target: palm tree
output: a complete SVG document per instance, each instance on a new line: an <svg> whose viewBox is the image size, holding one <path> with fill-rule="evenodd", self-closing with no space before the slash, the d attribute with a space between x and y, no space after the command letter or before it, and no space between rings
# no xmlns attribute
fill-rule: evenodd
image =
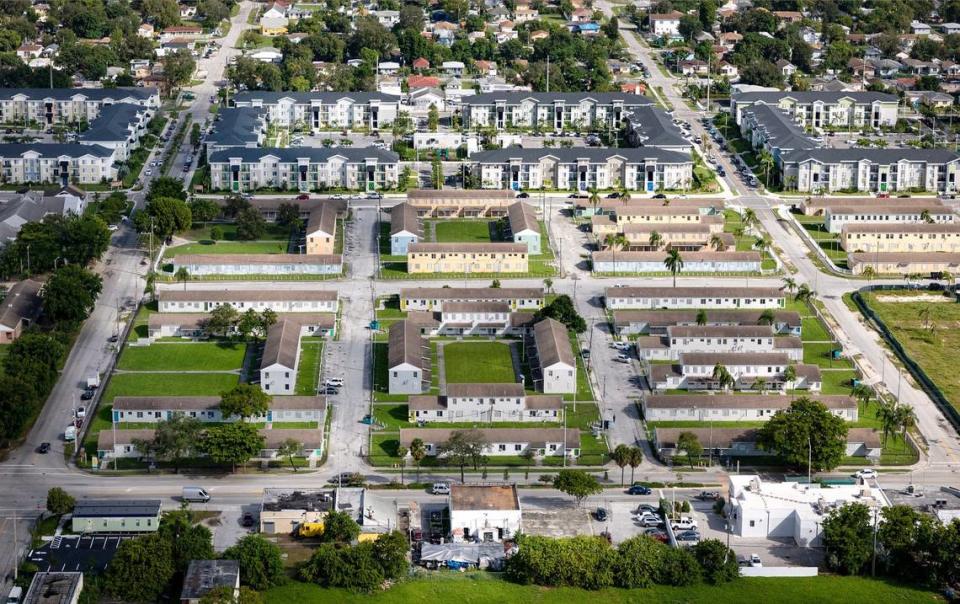
<svg viewBox="0 0 960 604"><path fill-rule="evenodd" d="M596 214L596 209L600 202L600 197L598 191L595 189L590 189L589 192L590 194L589 201L593 209L593 213Z"/></svg>
<svg viewBox="0 0 960 604"><path fill-rule="evenodd" d="M941 280L945 281L948 285L948 289L954 282L955 278L951 273L947 271L943 271L941 274Z"/></svg>
<svg viewBox="0 0 960 604"><path fill-rule="evenodd" d="M746 208L742 216L741 221L747 229L751 229L757 226L759 222L754 210L750 208Z"/></svg>
<svg viewBox="0 0 960 604"><path fill-rule="evenodd" d="M620 190L620 200L625 203L629 203L632 197L630 191L625 188Z"/></svg>
<svg viewBox="0 0 960 604"><path fill-rule="evenodd" d="M907 432L915 426L917 421L916 415L912 406L903 404L898 404L895 411L896 425L900 433L901 438L906 439Z"/></svg>
<svg viewBox="0 0 960 604"><path fill-rule="evenodd" d="M187 268L183 266L179 267L174 275L175 279L183 283L184 287L184 291L186 291L186 281L190 280L190 276L189 272Z"/></svg>
<svg viewBox="0 0 960 604"><path fill-rule="evenodd" d="M775 321L775 314L772 309L765 309L759 316L757 321L758 325L772 325Z"/></svg>
<svg viewBox="0 0 960 604"><path fill-rule="evenodd" d="M794 383L797 377L796 369L794 365L788 365L785 369L783 373L783 377L785 384L795 385Z"/></svg>
<svg viewBox="0 0 960 604"><path fill-rule="evenodd" d="M605 239L605 245L612 250L613 258L613 272L617 273L616 251L623 248L628 243L626 237L622 234L616 233L618 234L608 234Z"/></svg>
<svg viewBox="0 0 960 604"><path fill-rule="evenodd" d="M411 441L409 450L411 457L415 460L416 468L417 482L420 482L420 464L427 454L426 446L423 440L419 438L416 438Z"/></svg>
<svg viewBox="0 0 960 604"><path fill-rule="evenodd" d="M783 285L781 289L786 291L792 294L796 290L797 286L795 279L789 277L785 277L781 280L783 281Z"/></svg>
<svg viewBox="0 0 960 604"><path fill-rule="evenodd" d="M724 365L717 363L713 370L712 376L713 380L717 382L721 390L726 390L735 384L735 380Z"/></svg>
<svg viewBox="0 0 960 604"><path fill-rule="evenodd" d="M715 234L710 237L709 246L718 252L722 252L726 250L727 245L719 234Z"/></svg>
<svg viewBox="0 0 960 604"><path fill-rule="evenodd" d="M761 237L756 237L754 242L753 247L759 251L762 257L767 251L770 247L772 243L768 236Z"/></svg>
<svg viewBox="0 0 960 604"><path fill-rule="evenodd" d="M868 407L870 401L874 394L872 388L863 384L858 384L852 391L853 396L857 398L860 403L864 408Z"/></svg>
<svg viewBox="0 0 960 604"><path fill-rule="evenodd" d="M761 377L757 377L754 383L754 388L763 394L766 388L767 382L765 378Z"/></svg>
<svg viewBox="0 0 960 604"><path fill-rule="evenodd" d="M631 448L624 444L619 444L613 451L610 456L611 458L621 470L621 486L624 486L624 475L625 467L629 464L631 453Z"/></svg>
<svg viewBox="0 0 960 604"><path fill-rule="evenodd" d="M631 483L635 482L634 481L634 476L635 470L643 461L643 452L641 448L637 447L631 447L628 462L631 468Z"/></svg>
<svg viewBox="0 0 960 604"><path fill-rule="evenodd" d="M655 230L650 233L648 242L650 246L654 251L660 248L663 243L663 236Z"/></svg>
<svg viewBox="0 0 960 604"><path fill-rule="evenodd" d="M922 321L925 328L927 328L929 325L931 317L931 309L929 305L926 305L920 309L918 313L918 318Z"/></svg>
<svg viewBox="0 0 960 604"><path fill-rule="evenodd" d="M733 234L737 240L741 239L745 233L745 227L741 224L737 224L733 229Z"/></svg>
<svg viewBox="0 0 960 604"><path fill-rule="evenodd" d="M544 286L548 293L552 291L553 284L553 280L552 279L548 277L543 280L543 282Z"/></svg>
<svg viewBox="0 0 960 604"><path fill-rule="evenodd" d="M876 275L876 271L872 265L866 265L860 274L867 279L873 279Z"/></svg>
<svg viewBox="0 0 960 604"><path fill-rule="evenodd" d="M708 321L708 317L706 311L700 308L696 316L696 324L699 326L705 326Z"/></svg>
<svg viewBox="0 0 960 604"><path fill-rule="evenodd" d="M677 249L670 249L664 261L664 266L673 274L673 286L675 289L677 275L682 271L684 264L682 257Z"/></svg>
<svg viewBox="0 0 960 604"><path fill-rule="evenodd" d="M929 210L925 209L920 212L920 219L926 223L932 224L934 221Z"/></svg>
<svg viewBox="0 0 960 604"><path fill-rule="evenodd" d="M802 302L807 302L815 296L815 292L805 283L798 285L796 293L794 296L795 301Z"/></svg>
<svg viewBox="0 0 960 604"><path fill-rule="evenodd" d="M769 178L771 169L774 167L775 161L771 153L765 150L759 153L758 160L765 173L765 186L769 189Z"/></svg>
<svg viewBox="0 0 960 604"><path fill-rule="evenodd" d="M894 404L890 403L882 403L877 411L877 417L880 421L884 446L887 440L887 436L891 433L896 433L898 430L898 421L896 408Z"/></svg>

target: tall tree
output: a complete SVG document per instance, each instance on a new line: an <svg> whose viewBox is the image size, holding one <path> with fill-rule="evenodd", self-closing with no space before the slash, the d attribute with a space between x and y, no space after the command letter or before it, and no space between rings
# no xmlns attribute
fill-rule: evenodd
<svg viewBox="0 0 960 604"><path fill-rule="evenodd" d="M237 422L213 426L206 431L202 443L203 450L215 463L229 463L235 471L237 464L242 464L258 454L264 445L264 438L253 424L241 422Z"/></svg>
<svg viewBox="0 0 960 604"><path fill-rule="evenodd" d="M467 465L472 463L476 467L487 443L480 430L472 430L458 430L453 432L447 441L440 446L440 453L447 461L460 468L461 482L465 482L464 470Z"/></svg>
<svg viewBox="0 0 960 604"><path fill-rule="evenodd" d="M603 491L601 486L595 477L581 470L562 469L555 475L553 483L554 488L574 498L578 507L582 504L585 499L592 495L598 494Z"/></svg>
<svg viewBox="0 0 960 604"><path fill-rule="evenodd" d="M241 383L230 390L221 394L221 399L219 407L224 419L237 416L244 420L253 417L260 417L266 415L270 405L270 398L259 386L247 383Z"/></svg>
<svg viewBox="0 0 960 604"><path fill-rule="evenodd" d="M55 515L62 515L73 511L75 504L75 499L66 491L59 487L53 487L48 490L46 502L46 510Z"/></svg>
<svg viewBox="0 0 960 604"><path fill-rule="evenodd" d="M221 304L212 310L206 324L207 331L215 335L225 336L235 328L239 319L239 313L232 305L226 304Z"/></svg>
<svg viewBox="0 0 960 604"><path fill-rule="evenodd" d="M287 438L281 445L278 451L278 455L282 457L286 457L291 467L296 473L297 467L293 460L295 456L299 455L303 448L303 443L293 438Z"/></svg>
<svg viewBox="0 0 960 604"><path fill-rule="evenodd" d="M672 273L673 279L673 286L676 287L676 279L678 274L682 271L684 264L680 251L674 248L669 250L664 262L665 267Z"/></svg>
<svg viewBox="0 0 960 604"><path fill-rule="evenodd" d="M581 315L577 312L572 300L567 294L561 294L555 298L552 302L536 312L534 318L535 322L545 318L551 318L557 320L576 333L582 333L586 331L586 322Z"/></svg>
<svg viewBox="0 0 960 604"><path fill-rule="evenodd" d="M191 522L189 510L183 509L165 513L161 520L158 533L170 542L174 567L177 573L184 573L192 560L211 559L215 557L212 541L212 533L207 527Z"/></svg>
<svg viewBox="0 0 960 604"><path fill-rule="evenodd" d="M825 552L825 560L828 568L841 574L850 575L859 574L864 571L873 551L873 521L871 509L861 503L848 503L830 512L824 520L822 526L822 540Z"/></svg>
<svg viewBox="0 0 960 604"><path fill-rule="evenodd" d="M417 481L418 483L420 480L420 466L421 462L425 457L427 452L425 444L422 439L416 438L411 441L409 452L411 456L414 460L416 465Z"/></svg>
<svg viewBox="0 0 960 604"><path fill-rule="evenodd" d="M703 448L697 436L693 432L685 431L678 435L676 445L677 449L683 451L687 455L690 466L693 467L694 458L699 458L703 452Z"/></svg>
<svg viewBox="0 0 960 604"><path fill-rule="evenodd" d="M110 594L125 601L140 602L155 602L168 587L175 574L172 545L164 536L155 533L145 536L122 541L119 545L104 575L104 588Z"/></svg>
<svg viewBox="0 0 960 604"><path fill-rule="evenodd" d="M175 413L171 417L156 423L153 439L148 441L133 441L136 448L147 456L152 457L158 460L173 463L176 472L178 472L181 462L188 457L196 453L200 444L200 435L203 428L202 422L198 419L187 416L181 413Z"/></svg>
<svg viewBox="0 0 960 604"><path fill-rule="evenodd" d="M242 210L237 216L236 221L236 227L237 238L243 240L256 240L262 238L266 228L266 221L258 210L251 208Z"/></svg>
<svg viewBox="0 0 960 604"><path fill-rule="evenodd" d="M788 409L779 411L758 430L758 443L766 450L775 453L788 464L796 468L806 468L808 463L813 471L829 470L839 465L845 455L846 439L848 428L843 419L833 414L821 403L805 398L798 398L792 402Z"/></svg>
<svg viewBox="0 0 960 604"><path fill-rule="evenodd" d="M359 525L349 513L340 511L330 510L324 518L324 527L321 540L325 542L350 543L357 539L361 530Z"/></svg>
<svg viewBox="0 0 960 604"><path fill-rule="evenodd" d="M43 291L43 310L49 320L62 325L75 326L84 321L93 309L97 298L102 290L102 279L97 275L78 265L68 265L57 269L47 282Z"/></svg>
<svg viewBox="0 0 960 604"><path fill-rule="evenodd" d="M629 464L630 456L630 446L621 443L612 451L610 457L621 470L621 487L624 483L624 477L625 467Z"/></svg>
<svg viewBox="0 0 960 604"><path fill-rule="evenodd" d="M283 555L278 545L259 534L253 534L242 537L236 544L224 551L222 558L237 560L240 566L240 579L242 584L257 590L265 590L285 583L286 577L284 570Z"/></svg>
<svg viewBox="0 0 960 604"><path fill-rule="evenodd" d="M189 51L181 49L175 52L166 54L162 59L162 64L164 68L164 75L169 85L173 88L180 87L190 82L196 70L196 62Z"/></svg>

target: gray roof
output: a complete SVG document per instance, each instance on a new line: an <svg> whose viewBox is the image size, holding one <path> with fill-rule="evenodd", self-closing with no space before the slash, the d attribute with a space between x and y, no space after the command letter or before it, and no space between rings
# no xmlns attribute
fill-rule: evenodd
<svg viewBox="0 0 960 604"><path fill-rule="evenodd" d="M866 161L883 164L896 163L901 160L914 162L947 163L960 159L960 155L955 152L945 149L877 149L849 148L845 149L829 148L791 151L783 156L783 161L787 163L803 162L809 160L828 163Z"/></svg>
<svg viewBox="0 0 960 604"><path fill-rule="evenodd" d="M788 365L790 361L789 356L784 353L691 353L681 353L680 361L681 365L712 365L721 364L727 366L758 365Z"/></svg>
<svg viewBox="0 0 960 604"><path fill-rule="evenodd" d="M393 206L390 212L391 220L391 228L390 232L391 236L404 232L410 233L422 238L422 226L415 207L405 202Z"/></svg>
<svg viewBox="0 0 960 604"><path fill-rule="evenodd" d="M211 145L228 146L243 146L247 144L259 142L258 131L261 127L260 119L264 112L262 108L245 107L237 108L222 108L213 124L213 131L207 136L207 143Z"/></svg>
<svg viewBox="0 0 960 604"><path fill-rule="evenodd" d="M753 91L734 94L732 98L734 103L752 103L757 102L776 103L785 98L794 99L801 103L809 103L819 101L826 103L834 103L842 99L849 98L858 103L871 103L875 101L895 103L899 101L896 96L884 93L867 91L861 92L841 91L837 92L825 91Z"/></svg>
<svg viewBox="0 0 960 604"><path fill-rule="evenodd" d="M161 499L82 499L77 501L73 513L73 518L122 517L155 517L159 515L161 506Z"/></svg>
<svg viewBox="0 0 960 604"><path fill-rule="evenodd" d="M872 216L879 215L920 215L924 210L933 215L953 215L953 210L942 205L939 200L930 199L927 204L920 203L896 204L891 200L885 200L872 206L828 206L825 211L833 215L853 215L864 214Z"/></svg>
<svg viewBox="0 0 960 604"><path fill-rule="evenodd" d="M671 326L667 329L669 337L730 337L734 338L751 337L770 337L774 335L772 325L713 325Z"/></svg>
<svg viewBox="0 0 960 604"><path fill-rule="evenodd" d="M473 163L503 163L517 158L526 163L538 162L550 156L563 163L571 163L586 159L591 163L605 162L614 157L620 157L631 163L645 163L648 159L663 163L693 163L691 158L688 154L651 147L631 148L581 147L577 148L531 148L510 147L506 148L483 151L473 154L470 159Z"/></svg>
<svg viewBox="0 0 960 604"><path fill-rule="evenodd" d="M342 263L342 256L337 254L288 254L186 254L177 256L174 261L176 266L193 265L268 265L287 264L310 265L338 265Z"/></svg>
<svg viewBox="0 0 960 604"><path fill-rule="evenodd" d="M641 145L645 147L692 146L691 142L684 138L681 131L664 111L652 105L642 105L634 108L624 116L628 123L628 128L632 129Z"/></svg>
<svg viewBox="0 0 960 604"><path fill-rule="evenodd" d="M455 398L468 397L524 397L525 391L523 383L451 383L446 385L446 396Z"/></svg>
<svg viewBox="0 0 960 604"><path fill-rule="evenodd" d="M38 572L34 576L22 604L63 604L78 601L82 587L83 572Z"/></svg>
<svg viewBox="0 0 960 604"><path fill-rule="evenodd" d="M752 287L665 287L655 286L653 287L608 287L605 291L605 297L624 298L714 298L769 298L780 299L785 297L784 291L776 288Z"/></svg>
<svg viewBox="0 0 960 604"><path fill-rule="evenodd" d="M265 342L260 367L262 369L277 364L292 370L296 369L299 350L301 323L292 320L283 319L269 328Z"/></svg>
<svg viewBox="0 0 960 604"><path fill-rule="evenodd" d="M273 104L282 99L291 99L299 103L310 104L311 100L326 104L332 104L342 99L350 99L359 103L368 103L372 101L379 101L385 103L400 103L401 97L397 95L393 95L376 92L362 92L358 91L348 92L321 92L311 91L303 92L281 91L280 92L256 90L239 92L234 97L234 103L251 103L258 100L265 104Z"/></svg>
<svg viewBox="0 0 960 604"><path fill-rule="evenodd" d="M238 585L240 570L238 560L192 560L189 564L183 582L183 586L180 597L181 600L189 600L202 598L216 588L225 587L232 590Z"/></svg>
<svg viewBox="0 0 960 604"><path fill-rule="evenodd" d="M463 98L462 104L466 106L477 105L492 105L502 101L508 104L517 104L529 99L541 104L546 103L551 104L559 101L568 104L577 104L586 100L592 100L602 104L622 103L626 106L650 105L654 103L647 97L630 93L604 92L537 92L515 91L504 91L479 94Z"/></svg>
<svg viewBox="0 0 960 604"><path fill-rule="evenodd" d="M294 163L301 159L307 159L313 162L325 162L333 157L343 157L352 162L361 162L367 159L374 159L380 162L389 163L395 163L399 161L399 155L393 152L371 147L340 147L336 148L310 147L264 148L254 148L239 147L217 151L211 154L209 163L224 163L229 162L231 158L238 158L244 162L258 162L263 158L269 156L277 157L282 163Z"/></svg>
<svg viewBox="0 0 960 604"><path fill-rule="evenodd" d="M763 103L758 103L745 110L745 114L752 113L756 121L766 133L766 137L770 145L783 151L788 150L795 150L814 149L820 146L803 131L804 130L785 113L770 105Z"/></svg>
<svg viewBox="0 0 960 604"><path fill-rule="evenodd" d="M842 234L869 234L873 233L888 234L897 234L901 233L908 234L944 234L960 232L960 222L930 224L921 222L921 223L892 224L882 223L847 223L842 226Z"/></svg>
<svg viewBox="0 0 960 604"><path fill-rule="evenodd" d="M416 205L432 205L442 202L474 202L487 203L492 205L496 203L508 203L517 197L514 191L506 190L447 189L438 190L429 189L414 189L407 192L407 202Z"/></svg>
<svg viewBox="0 0 960 604"><path fill-rule="evenodd" d="M761 256L759 252L753 251L708 251L684 252L682 258L687 263L706 261L714 261L743 262L750 261L761 262ZM605 251L592 253L593 262L608 262L612 261L633 262L645 262L656 261L663 262L666 257L664 252L658 251Z"/></svg>
<svg viewBox="0 0 960 604"><path fill-rule="evenodd" d="M572 367L576 367L575 360L566 327L562 323L550 318L546 318L534 324L534 338L540 367L545 368L558 363L563 363Z"/></svg>
<svg viewBox="0 0 960 604"><path fill-rule="evenodd" d="M714 409L730 408L747 409L786 409L797 397L790 395L767 394L761 395L739 394L713 394L709 395L699 394L655 394L647 396L644 406L653 409L687 408ZM857 409L857 400L847 395L818 395L806 397L821 403L829 409Z"/></svg>
<svg viewBox="0 0 960 604"><path fill-rule="evenodd" d="M486 312L501 313L510 313L510 305L505 302L494 300L484 300L482 301L458 302L447 302L443 308L443 313L482 313Z"/></svg>
<svg viewBox="0 0 960 604"><path fill-rule="evenodd" d="M175 411L209 410L218 409L222 398L218 396L119 396L113 400L113 410L138 410ZM301 410L323 409L326 398L313 396L279 396L271 398L270 409Z"/></svg>
<svg viewBox="0 0 960 604"><path fill-rule="evenodd" d="M80 135L79 140L84 141L106 141L110 142L125 141L131 136L131 123L138 119L140 114L145 109L141 106L128 103L117 103L104 106L99 115L90 125L88 129Z"/></svg>
<svg viewBox="0 0 960 604"><path fill-rule="evenodd" d="M122 87L120 88L0 88L0 99L11 99L17 95L26 95L29 99L38 100L50 99L59 100L68 100L80 95L88 100L110 100L119 101L129 98L145 100L158 94L157 88L133 87Z"/></svg>
<svg viewBox="0 0 960 604"><path fill-rule="evenodd" d="M392 368L406 363L422 369L423 363L422 351L423 341L420 331L420 327L414 322L405 320L396 322L390 326L388 342L388 368Z"/></svg>
<svg viewBox="0 0 960 604"><path fill-rule="evenodd" d="M690 432L694 434L704 448L729 448L735 443L756 443L758 436L758 430L751 428L655 428L655 442L659 448L675 448L681 432ZM846 441L850 443L863 443L872 448L880 447L881 443L880 435L878 431L868 428L849 428Z"/></svg>
<svg viewBox="0 0 960 604"><path fill-rule="evenodd" d="M25 279L17 283L10 288L0 307L0 324L14 330L23 320L34 321L40 313L42 306L42 301L39 294L43 283L29 279Z"/></svg>
<svg viewBox="0 0 960 604"><path fill-rule="evenodd" d="M658 327L675 325L681 323L695 323L699 310L613 310L614 324L618 326L628 325L632 323L646 323L652 326ZM727 323L743 325L755 325L764 311L760 310L740 309L719 309L715 310L706 310L708 324L720 324ZM801 327L800 314L794 311L774 310L774 323L782 322L794 327Z"/></svg>
<svg viewBox="0 0 960 604"><path fill-rule="evenodd" d="M306 232L307 236L318 232L335 237L336 231L336 221L340 211L340 205L333 203L323 203L310 212L306 227Z"/></svg>
<svg viewBox="0 0 960 604"><path fill-rule="evenodd" d="M511 232L516 234L526 230L529 230L539 234L540 228L535 209L530 205L521 201L519 201L508 206L508 216Z"/></svg>
<svg viewBox="0 0 960 604"><path fill-rule="evenodd" d="M19 157L28 152L34 152L45 158L56 158L62 156L67 156L73 158L89 155L104 158L113 156L113 151L100 145L92 144L93 145L74 143L2 143L0 147L0 158L8 158Z"/></svg>
<svg viewBox="0 0 960 604"><path fill-rule="evenodd" d="M896 263L906 268L915 263L926 265L934 264L955 267L960 266L960 253L932 252L849 252L848 261L851 266L862 264L872 265L876 263L885 264Z"/></svg>

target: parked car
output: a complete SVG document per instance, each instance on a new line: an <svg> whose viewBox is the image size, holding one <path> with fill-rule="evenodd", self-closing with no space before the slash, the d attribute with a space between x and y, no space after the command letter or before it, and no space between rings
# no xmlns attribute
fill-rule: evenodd
<svg viewBox="0 0 960 604"><path fill-rule="evenodd" d="M877 471L871 468L864 468L853 473L853 477L861 479L877 479L879 475Z"/></svg>
<svg viewBox="0 0 960 604"><path fill-rule="evenodd" d="M516 195L516 198L523 199L529 198L529 193L525 192L521 192Z"/></svg>
<svg viewBox="0 0 960 604"><path fill-rule="evenodd" d="M675 532L675 537L678 542L693 543L699 542L700 538L700 534L696 531L688 530L688 531Z"/></svg>
<svg viewBox="0 0 960 604"><path fill-rule="evenodd" d="M42 442L39 447L38 449L38 453L43 454L47 454L51 448L51 444L48 442Z"/></svg>
<svg viewBox="0 0 960 604"><path fill-rule="evenodd" d="M608 517L608 514L606 509L602 507L598 507L595 511L594 515L597 521L606 521Z"/></svg>
<svg viewBox="0 0 960 604"><path fill-rule="evenodd" d="M716 491L702 491L695 497L698 499L704 501L710 501L719 499L720 493Z"/></svg>
<svg viewBox="0 0 960 604"><path fill-rule="evenodd" d="M643 503L638 506L634 513L638 515L645 513L659 514L659 508L652 504Z"/></svg>
<svg viewBox="0 0 960 604"><path fill-rule="evenodd" d="M692 517L684 516L672 522L671 525L675 530L679 530L686 531L693 529L697 529L697 523Z"/></svg>
<svg viewBox="0 0 960 604"><path fill-rule="evenodd" d="M582 357L587 361L590 357L591 353L589 349L582 349L581 352Z"/></svg>
<svg viewBox="0 0 960 604"><path fill-rule="evenodd" d="M662 529L656 528L649 528L644 530L644 534L652 538L665 543L669 540L668 536Z"/></svg>
<svg viewBox="0 0 960 604"><path fill-rule="evenodd" d="M631 358L627 355L621 353L616 356L615 360L618 362L625 363L629 363Z"/></svg>
<svg viewBox="0 0 960 604"><path fill-rule="evenodd" d="M182 488L181 499L184 502L196 502L207 503L212 498L205 489L201 487L191 486L186 486Z"/></svg>
<svg viewBox="0 0 960 604"><path fill-rule="evenodd" d="M763 566L762 561L759 555L755 553L753 553L748 556L743 556L739 558L738 562L740 567L751 567L762 568Z"/></svg>
<svg viewBox="0 0 960 604"><path fill-rule="evenodd" d="M663 525L664 523L661 517L652 513L645 513L638 516L634 517L634 521L642 527L658 527Z"/></svg>
<svg viewBox="0 0 960 604"><path fill-rule="evenodd" d="M81 395L81 400L88 401L88 400L92 400L95 394L95 390L85 390Z"/></svg>
<svg viewBox="0 0 960 604"><path fill-rule="evenodd" d="M633 485L627 489L627 494L632 495L649 495L653 492L650 488L642 485Z"/></svg>
<svg viewBox="0 0 960 604"><path fill-rule="evenodd" d="M366 199L376 200L378 199L382 199L383 197L381 193L377 192L370 192L365 195Z"/></svg>
<svg viewBox="0 0 960 604"><path fill-rule="evenodd" d="M326 378L324 383L327 386L338 388L343 386L343 378L337 377L330 378Z"/></svg>
<svg viewBox="0 0 960 604"><path fill-rule="evenodd" d="M438 482L433 484L431 489L431 493L435 495L446 495L450 494L450 484L445 482Z"/></svg>
<svg viewBox="0 0 960 604"><path fill-rule="evenodd" d="M296 199L302 201L311 199L309 194L301 194L296 197Z"/></svg>
<svg viewBox="0 0 960 604"><path fill-rule="evenodd" d="M618 192L613 192L605 196L609 199L615 199L620 198L621 194Z"/></svg>
<svg viewBox="0 0 960 604"><path fill-rule="evenodd" d="M657 193L659 194L656 194L651 198L656 199L666 199L667 197L666 195L662 193Z"/></svg>
<svg viewBox="0 0 960 604"><path fill-rule="evenodd" d="M341 484L344 486L359 486L363 484L365 478L360 473L352 472L342 472L333 476L327 480L328 483L335 484Z"/></svg>
<svg viewBox="0 0 960 604"><path fill-rule="evenodd" d="M339 388L332 386L328 386L320 389L320 394L330 395L334 395L339 394Z"/></svg>
<svg viewBox="0 0 960 604"><path fill-rule="evenodd" d="M81 419L85 418L86 414L86 410L85 406L80 406L76 408L75 413L75 417Z"/></svg>
<svg viewBox="0 0 960 604"><path fill-rule="evenodd" d="M241 525L245 527L252 527L255 523L255 519L253 513L249 512L245 512L242 516L241 521Z"/></svg>

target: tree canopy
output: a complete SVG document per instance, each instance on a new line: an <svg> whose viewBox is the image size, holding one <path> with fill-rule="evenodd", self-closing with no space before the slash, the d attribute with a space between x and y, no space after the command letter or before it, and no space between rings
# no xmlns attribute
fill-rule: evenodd
<svg viewBox="0 0 960 604"><path fill-rule="evenodd" d="M221 395L220 410L223 416L227 418L234 416L238 416L245 420L251 417L260 416L265 416L270 407L270 397L257 385L242 383Z"/></svg>
<svg viewBox="0 0 960 604"><path fill-rule="evenodd" d="M566 494L574 497L578 506L588 497L602 492L602 487L594 476L582 470L563 469L555 475L553 483L554 488Z"/></svg>
<svg viewBox="0 0 960 604"><path fill-rule="evenodd" d="M245 535L234 545L224 551L223 558L238 560L240 567L240 575L242 584L257 590L265 590L282 584L286 578L284 571L282 553L278 545L258 534Z"/></svg>
<svg viewBox="0 0 960 604"><path fill-rule="evenodd" d="M796 468L806 468L809 460L812 471L830 470L840 464L845 454L848 427L843 419L830 412L822 403L805 398L800 398L793 401L788 409L776 412L758 431L758 443L765 449L775 453L790 465Z"/></svg>
<svg viewBox="0 0 960 604"><path fill-rule="evenodd" d="M570 297L566 293L558 296L549 304L540 309L535 315L535 320L539 320L543 318L551 318L562 323L568 328L579 334L586 331L586 322L577 312Z"/></svg>
<svg viewBox="0 0 960 604"><path fill-rule="evenodd" d="M97 298L102 290L102 281L101 277L78 265L66 265L56 270L48 280L43 291L43 310L49 320L57 324L76 326L83 322L94 308Z"/></svg>

